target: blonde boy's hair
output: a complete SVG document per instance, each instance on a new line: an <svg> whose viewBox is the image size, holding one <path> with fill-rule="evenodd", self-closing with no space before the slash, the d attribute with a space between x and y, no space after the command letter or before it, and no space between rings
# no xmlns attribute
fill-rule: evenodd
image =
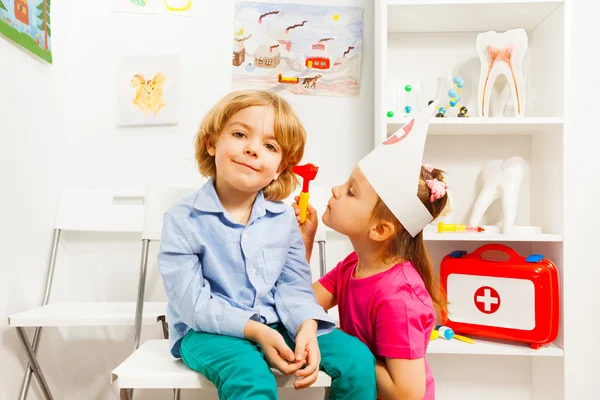
<svg viewBox="0 0 600 400"><path fill-rule="evenodd" d="M204 176L214 178L216 174L215 158L208 153L207 144L207 139L211 139L212 143L216 143L220 135L231 117L236 113L246 108L254 106L261 106L272 107L274 111L274 134L282 150L282 164L285 168L278 177L263 189L263 195L267 200L278 201L287 198L298 185L298 178L292 171L292 167L298 164L303 156L306 139L305 130L291 106L283 98L272 92L256 90L248 90L244 91L234 91L223 97L206 115L196 136L195 148L197 161L200 173Z"/></svg>

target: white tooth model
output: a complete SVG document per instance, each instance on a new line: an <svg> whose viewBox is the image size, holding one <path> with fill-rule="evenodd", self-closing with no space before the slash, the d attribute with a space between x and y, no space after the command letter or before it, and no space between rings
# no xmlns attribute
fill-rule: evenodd
<svg viewBox="0 0 600 400"><path fill-rule="evenodd" d="M541 233L541 227L525 226L515 226L516 212L519 192L523 182L528 173L529 168L527 163L523 158L514 156L505 160L494 159L488 162L482 172L482 179L483 183L482 188L474 204L469 221L469 225L474 226L478 226L484 214L492 202L497 199L501 199L502 205L502 220L498 223L502 225L502 233L507 234L515 233L530 234ZM486 233L495 233L496 229L492 226L484 226Z"/></svg>
<svg viewBox="0 0 600 400"><path fill-rule="evenodd" d="M481 117L489 117L490 99L495 82L499 75L505 75L514 105L515 116L520 117L524 115L524 89L523 66L524 58L528 48L528 40L526 31L522 29L514 29L501 33L490 31L479 34L476 41L477 52L480 59L481 67L477 101L478 101L478 112Z"/></svg>

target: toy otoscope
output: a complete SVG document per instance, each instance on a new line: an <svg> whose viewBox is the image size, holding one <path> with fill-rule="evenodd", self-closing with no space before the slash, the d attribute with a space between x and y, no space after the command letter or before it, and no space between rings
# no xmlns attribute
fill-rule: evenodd
<svg viewBox="0 0 600 400"><path fill-rule="evenodd" d="M299 200L298 204L300 209L300 223L304 223L307 217L307 210L309 199L310 194L309 189L309 182L315 178L318 171L318 167L310 163L303 165L298 165L293 167L292 171L303 178L302 190L299 196Z"/></svg>
<svg viewBox="0 0 600 400"><path fill-rule="evenodd" d="M486 229L476 226L470 226L462 224L447 224L440 221L438 224L438 233L449 232L482 232Z"/></svg>

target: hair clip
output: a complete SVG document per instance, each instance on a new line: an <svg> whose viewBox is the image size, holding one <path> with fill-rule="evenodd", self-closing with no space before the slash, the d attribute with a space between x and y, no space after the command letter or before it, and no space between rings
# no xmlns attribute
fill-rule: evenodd
<svg viewBox="0 0 600 400"><path fill-rule="evenodd" d="M426 183L430 191L431 191L430 202L433 202L438 199L444 196L446 193L447 184L434 178L435 179L427 180L426 179Z"/></svg>

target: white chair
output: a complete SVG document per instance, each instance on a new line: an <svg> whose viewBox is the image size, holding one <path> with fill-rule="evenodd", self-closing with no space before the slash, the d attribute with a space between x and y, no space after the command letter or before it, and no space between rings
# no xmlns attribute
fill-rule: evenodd
<svg viewBox="0 0 600 400"><path fill-rule="evenodd" d="M19 399L26 399L32 376L34 373L45 399L53 399L52 395L38 362L36 356L40 341L42 327L81 326L134 326L136 321L135 316L136 302L49 302L50 298L55 270L58 247L62 231L115 232L141 232L144 212L144 192L122 193L104 191L65 189L60 194L54 225L54 233L41 306L8 316L8 326L15 327L28 361ZM160 316L165 314L166 303L154 302L145 304L144 313L137 318L140 324L154 324ZM33 339L30 343L24 327L36 327Z"/></svg>
<svg viewBox="0 0 600 400"><path fill-rule="evenodd" d="M117 384L122 399L130 398L134 389L174 389L174 399L180 399L180 389L193 389L214 388L214 385L199 373L188 368L182 360L173 358L169 350L168 340L147 340L139 347L139 340L141 329L139 322L139 316L145 306L143 302L148 250L151 241L160 241L164 216L165 212L174 204L197 189L176 187L150 186L146 194L146 203L142 236L143 240L142 257L142 265L140 269L140 280L138 296L138 316L135 330L134 353L112 371L111 382ZM324 231L318 231L316 240L319 245L319 263L322 276L325 271L325 238ZM294 376L281 375L278 371L273 370L279 388L293 387ZM320 371L317 382L311 387L320 387L329 388L331 383L331 377ZM294 200L292 195L285 202L289 204Z"/></svg>

